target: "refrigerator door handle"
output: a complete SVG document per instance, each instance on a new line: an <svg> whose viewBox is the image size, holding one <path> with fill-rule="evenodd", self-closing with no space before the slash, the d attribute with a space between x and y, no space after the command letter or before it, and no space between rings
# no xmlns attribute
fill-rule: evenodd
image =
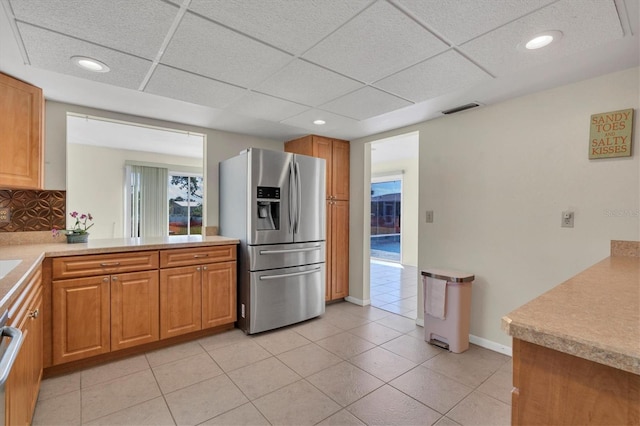
<svg viewBox="0 0 640 426"><path fill-rule="evenodd" d="M293 202L294 186L294 171L293 164L289 162L289 200L288 198L289 203L288 207L289 211L289 229L291 232L295 232L294 211L293 212L294 206Z"/></svg>
<svg viewBox="0 0 640 426"><path fill-rule="evenodd" d="M321 245L318 245L313 247L307 248L294 249L272 250L260 250L259 253L261 255L280 254L293 253L305 252L316 251L321 249Z"/></svg>
<svg viewBox="0 0 640 426"><path fill-rule="evenodd" d="M318 267L311 270L304 271L300 272L289 273L276 275L263 275L258 278L261 280L274 280L284 278L299 276L312 274L321 271L321 267Z"/></svg>
<svg viewBox="0 0 640 426"><path fill-rule="evenodd" d="M301 211L301 200L302 196L301 191L301 182L299 164L298 162L295 163L296 177L296 187L297 191L296 198L296 225L295 230L296 234L299 230L299 228L301 217L300 218Z"/></svg>

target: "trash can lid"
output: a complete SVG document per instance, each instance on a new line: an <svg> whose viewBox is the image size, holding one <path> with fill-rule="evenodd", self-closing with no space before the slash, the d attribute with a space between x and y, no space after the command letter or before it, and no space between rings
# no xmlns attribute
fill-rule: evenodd
<svg viewBox="0 0 640 426"><path fill-rule="evenodd" d="M475 277L473 274L457 271L448 270L442 269L425 269L427 270L422 270L421 274L427 277L445 280L448 282L470 282L474 281Z"/></svg>

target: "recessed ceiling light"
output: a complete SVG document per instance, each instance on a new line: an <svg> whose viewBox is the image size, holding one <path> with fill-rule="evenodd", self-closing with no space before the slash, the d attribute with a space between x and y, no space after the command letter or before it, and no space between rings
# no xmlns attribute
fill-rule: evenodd
<svg viewBox="0 0 640 426"><path fill-rule="evenodd" d="M542 48L550 44L555 41L557 41L563 36L562 32L553 30L555 31L548 31L536 35L527 41L524 45L525 49L529 50L533 50Z"/></svg>
<svg viewBox="0 0 640 426"><path fill-rule="evenodd" d="M323 125L327 123L323 120L319 119L318 120L314 120L313 123L313 124L318 125Z"/></svg>
<svg viewBox="0 0 640 426"><path fill-rule="evenodd" d="M102 62L95 59L81 56L73 56L71 59L76 65L86 70L94 72L105 73L110 71L110 69L107 65Z"/></svg>

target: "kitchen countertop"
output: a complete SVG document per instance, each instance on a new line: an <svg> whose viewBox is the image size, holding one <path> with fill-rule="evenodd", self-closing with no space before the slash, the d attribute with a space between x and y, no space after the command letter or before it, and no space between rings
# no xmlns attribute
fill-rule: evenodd
<svg viewBox="0 0 640 426"><path fill-rule="evenodd" d="M238 244L240 240L218 236L170 236L168 237L134 238L126 239L101 239L91 240L87 243L75 244L58 243L44 244L10 245L0 246L0 260L22 260L19 264L4 277L0 279L0 313L7 309L20 293L26 284L26 280L29 276L40 264L45 257L57 257L92 254L117 253L144 250L156 250L234 244Z"/></svg>
<svg viewBox="0 0 640 426"><path fill-rule="evenodd" d="M640 257L611 256L605 259L503 317L502 321L503 329L513 337L632 373L640 375Z"/></svg>

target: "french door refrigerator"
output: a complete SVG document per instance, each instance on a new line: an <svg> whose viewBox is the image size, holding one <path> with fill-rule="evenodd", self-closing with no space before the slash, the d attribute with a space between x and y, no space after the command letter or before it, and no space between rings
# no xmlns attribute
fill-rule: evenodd
<svg viewBox="0 0 640 426"><path fill-rule="evenodd" d="M219 164L219 234L240 240L238 262L238 327L250 334L282 327L321 315L325 310L325 197L325 160L297 154L251 148Z"/></svg>

